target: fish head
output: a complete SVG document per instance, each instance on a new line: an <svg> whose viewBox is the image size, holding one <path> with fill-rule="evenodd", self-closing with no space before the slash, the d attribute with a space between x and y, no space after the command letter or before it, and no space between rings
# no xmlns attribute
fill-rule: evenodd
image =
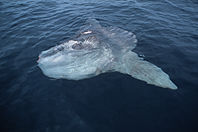
<svg viewBox="0 0 198 132"><path fill-rule="evenodd" d="M100 49L96 48L98 43L94 38L87 37L89 38L80 41L75 40L71 40L67 42L51 48L45 51L41 52L41 53L37 62L43 73L48 76L54 78L66 78L70 79L77 80L84 78L90 75L95 73L97 70L97 64L95 63L98 58L99 54L100 55Z"/></svg>

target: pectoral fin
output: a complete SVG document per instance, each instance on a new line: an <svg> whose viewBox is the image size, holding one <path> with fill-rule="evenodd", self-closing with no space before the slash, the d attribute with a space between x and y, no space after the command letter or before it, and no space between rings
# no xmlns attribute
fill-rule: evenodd
<svg viewBox="0 0 198 132"><path fill-rule="evenodd" d="M147 61L146 61L139 57L138 56L135 52L131 52L131 51L123 55L123 56L121 59L120 67L119 65L116 70L122 73L128 74L135 78L146 82L149 84L155 85L160 87L173 89L177 89L177 86L171 81L169 77L166 73L162 71L162 69Z"/></svg>

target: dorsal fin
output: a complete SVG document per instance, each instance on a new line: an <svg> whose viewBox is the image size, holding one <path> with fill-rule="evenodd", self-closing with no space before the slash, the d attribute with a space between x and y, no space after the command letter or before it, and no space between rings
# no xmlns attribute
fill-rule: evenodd
<svg viewBox="0 0 198 132"><path fill-rule="evenodd" d="M136 46L137 41L136 36L136 35L131 32L129 32L125 30L120 28L114 27L110 26L112 27L110 27L103 29L104 34L109 37L112 41L115 41L113 42L122 48L120 49L126 49L131 50L135 48Z"/></svg>

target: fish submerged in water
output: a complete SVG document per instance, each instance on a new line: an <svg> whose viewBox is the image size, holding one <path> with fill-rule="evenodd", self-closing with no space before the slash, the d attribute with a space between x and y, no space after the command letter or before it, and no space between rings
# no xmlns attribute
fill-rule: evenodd
<svg viewBox="0 0 198 132"><path fill-rule="evenodd" d="M119 28L113 27L102 27L97 20L93 19L89 19L87 25L83 27L76 39L72 40L51 48L48 50L42 52L39 56L38 65L41 69L44 74L49 77L58 79L62 78L72 80L78 80L88 78L107 72L113 72L115 71L130 75L135 78L146 82L150 84L165 88L177 89L177 87L170 79L168 75L160 68L138 56L135 52L131 52L136 46L137 41L136 36L132 33Z"/></svg>

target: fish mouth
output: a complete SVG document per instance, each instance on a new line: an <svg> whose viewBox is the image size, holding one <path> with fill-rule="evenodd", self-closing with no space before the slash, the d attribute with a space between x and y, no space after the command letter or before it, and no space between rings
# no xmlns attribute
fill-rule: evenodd
<svg viewBox="0 0 198 132"><path fill-rule="evenodd" d="M42 52L38 57L37 63L38 62L43 58L51 57L57 54L58 53L63 51L64 50L64 46L58 46L54 47L48 50Z"/></svg>
<svg viewBox="0 0 198 132"><path fill-rule="evenodd" d="M40 56L38 56L37 62L38 64L40 60Z"/></svg>

